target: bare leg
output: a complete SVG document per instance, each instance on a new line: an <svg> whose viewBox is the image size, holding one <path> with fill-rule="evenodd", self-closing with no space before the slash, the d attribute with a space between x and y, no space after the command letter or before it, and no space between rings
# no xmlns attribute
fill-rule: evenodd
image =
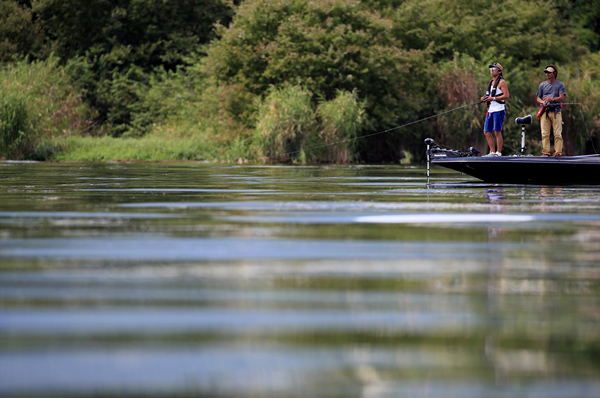
<svg viewBox="0 0 600 398"><path fill-rule="evenodd" d="M490 149L490 152L495 152L495 142L491 132L484 132L486 139Z"/></svg>
<svg viewBox="0 0 600 398"><path fill-rule="evenodd" d="M497 142L497 152L501 152L503 145L503 141L502 132L500 131L494 130Z"/></svg>

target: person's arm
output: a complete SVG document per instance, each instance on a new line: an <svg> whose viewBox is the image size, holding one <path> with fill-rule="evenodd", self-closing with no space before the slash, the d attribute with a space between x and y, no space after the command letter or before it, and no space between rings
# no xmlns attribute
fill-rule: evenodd
<svg viewBox="0 0 600 398"><path fill-rule="evenodd" d="M544 91L543 88L544 82L542 82L538 88L538 90L536 94L536 100L539 105L545 105L543 104L547 101L542 97L544 95Z"/></svg>
<svg viewBox="0 0 600 398"><path fill-rule="evenodd" d="M498 101L501 101L508 100L510 96L509 93L508 89L507 84L504 80L501 80L498 86L498 87L502 93L502 94L495 97L494 99Z"/></svg>
<svg viewBox="0 0 600 398"><path fill-rule="evenodd" d="M548 102L562 102L564 98L564 94L560 94L560 95L555 97L551 97L549 96L544 98L543 101Z"/></svg>

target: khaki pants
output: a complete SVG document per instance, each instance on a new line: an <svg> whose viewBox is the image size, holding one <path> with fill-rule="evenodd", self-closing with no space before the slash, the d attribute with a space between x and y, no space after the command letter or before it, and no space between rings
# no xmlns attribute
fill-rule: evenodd
<svg viewBox="0 0 600 398"><path fill-rule="evenodd" d="M563 146L562 129L562 112L557 112L556 114L552 111L548 111L543 114L540 120L543 149L543 154L550 155L550 139L551 127L553 127L554 135L554 144L555 154L558 154L562 155ZM545 118L547 114L548 118Z"/></svg>

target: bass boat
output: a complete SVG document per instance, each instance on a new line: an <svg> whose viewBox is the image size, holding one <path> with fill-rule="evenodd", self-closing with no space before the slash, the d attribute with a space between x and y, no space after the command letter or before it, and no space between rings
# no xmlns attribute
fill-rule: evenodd
<svg viewBox="0 0 600 398"><path fill-rule="evenodd" d="M481 157L476 149L472 148L467 152L458 151L441 147L429 138L425 140L427 147L427 175L429 179L429 164L439 165L474 177L489 183L515 184L554 185L600 185L600 155L596 154L592 155L548 157L525 155L525 125L532 124L532 116L515 119L515 123L522 125L521 153L512 156L492 157Z"/></svg>

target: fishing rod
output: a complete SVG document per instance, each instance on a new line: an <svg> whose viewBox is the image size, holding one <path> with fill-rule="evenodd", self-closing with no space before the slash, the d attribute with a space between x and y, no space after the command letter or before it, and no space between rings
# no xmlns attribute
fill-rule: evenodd
<svg viewBox="0 0 600 398"><path fill-rule="evenodd" d="M446 111L414 121L398 126L389 129L366 135L358 137L343 140L333 143L320 145L299 150L283 153L277 155L261 157L257 160L269 159L292 155L303 152L319 149L336 145L343 143L350 142L382 134L384 134L422 122L431 119L453 112L482 103L481 100L474 103L469 104L465 105Z"/></svg>

